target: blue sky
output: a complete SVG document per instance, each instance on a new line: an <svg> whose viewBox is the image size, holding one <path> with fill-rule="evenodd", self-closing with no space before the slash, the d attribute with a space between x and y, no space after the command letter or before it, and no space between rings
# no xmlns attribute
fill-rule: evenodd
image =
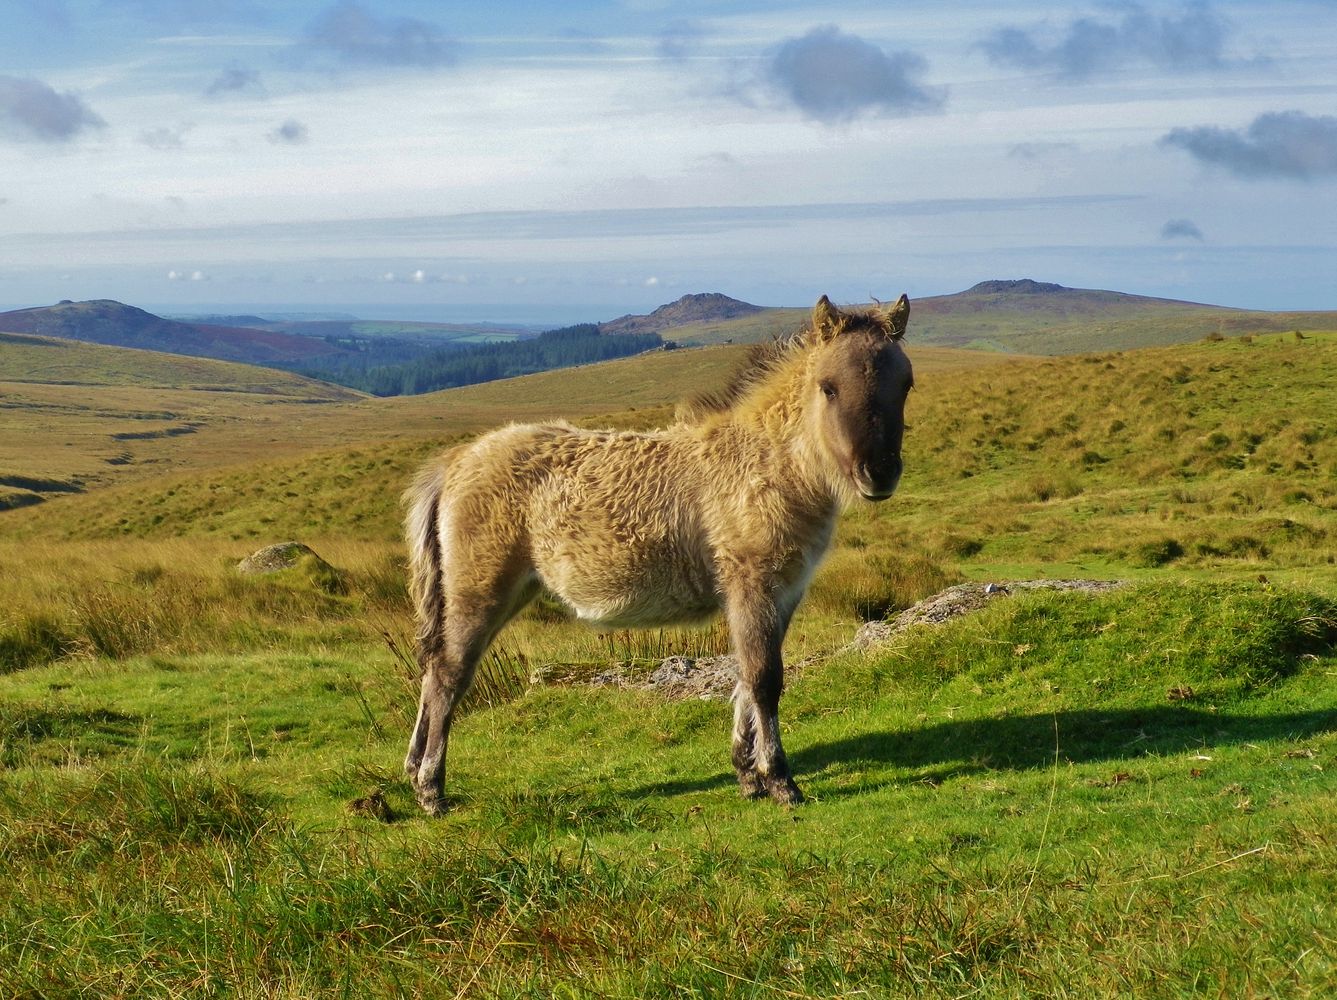
<svg viewBox="0 0 1337 1000"><path fill-rule="evenodd" d="M1337 308L1337 1L1255 3L836 3L625 0L587 3L265 2L258 0L3 0L0 28L0 305L17 306L102 296L173 309L310 306L458 319L603 319L704 290L775 305L952 292L987 278L1023 277L1255 308Z"/></svg>

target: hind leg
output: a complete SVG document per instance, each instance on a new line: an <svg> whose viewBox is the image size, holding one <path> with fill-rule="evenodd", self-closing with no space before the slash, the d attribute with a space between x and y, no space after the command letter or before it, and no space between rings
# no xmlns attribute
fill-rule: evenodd
<svg viewBox="0 0 1337 1000"><path fill-rule="evenodd" d="M420 652L423 675L419 708L404 766L419 803L430 815L445 813L444 776L449 736L456 708L472 683L477 665L496 634L537 592L537 584L530 578L513 584L500 596L460 595L446 601L446 617L441 626L439 640L425 639Z"/></svg>
<svg viewBox="0 0 1337 1000"><path fill-rule="evenodd" d="M429 814L439 815L445 812L444 783L445 756L455 709L471 684L477 661L442 654L425 658L418 713L404 767L419 803Z"/></svg>

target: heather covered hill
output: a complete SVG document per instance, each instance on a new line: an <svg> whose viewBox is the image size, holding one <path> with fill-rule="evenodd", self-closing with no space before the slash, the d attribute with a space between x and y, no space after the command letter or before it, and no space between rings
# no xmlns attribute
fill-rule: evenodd
<svg viewBox="0 0 1337 1000"><path fill-rule="evenodd" d="M0 332L26 333L115 346L128 347L255 364L290 365L322 357L349 353L347 349L322 339L247 327L218 326L169 320L133 306L111 300L65 301L52 306L23 309L0 313Z"/></svg>

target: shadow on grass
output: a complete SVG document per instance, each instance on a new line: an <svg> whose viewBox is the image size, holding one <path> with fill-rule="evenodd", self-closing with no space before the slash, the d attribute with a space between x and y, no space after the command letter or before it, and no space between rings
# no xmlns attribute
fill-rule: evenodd
<svg viewBox="0 0 1337 1000"><path fill-rule="evenodd" d="M100 753L133 747L138 743L143 717L102 708L88 709L40 706L12 703L0 705L0 769L11 769L42 762L50 763L65 757L69 749ZM44 756L53 745L57 746L48 761Z"/></svg>
<svg viewBox="0 0 1337 1000"><path fill-rule="evenodd" d="M876 781L845 789L825 787L823 798L837 798L895 784L935 783L955 777L994 770L1027 771L1051 767L1057 742L1060 759L1075 764L1172 754L1194 749L1300 739L1337 730L1337 710L1261 715L1223 714L1185 707L1158 706L1103 710L1073 710L1053 713L956 720L901 730L872 731L844 739L791 748L789 760L798 781L830 778L842 772L889 766L907 772L886 781ZM735 777L730 771L701 778L652 783L627 791L630 796L659 796L711 790L732 785Z"/></svg>

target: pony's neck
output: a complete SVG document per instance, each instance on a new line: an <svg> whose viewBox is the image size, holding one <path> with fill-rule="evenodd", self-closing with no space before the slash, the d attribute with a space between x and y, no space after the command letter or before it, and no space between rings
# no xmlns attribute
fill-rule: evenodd
<svg viewBox="0 0 1337 1000"><path fill-rule="evenodd" d="M777 459L785 463L783 481L789 488L803 492L810 503L844 506L847 499L839 488L826 459L808 427L804 389L807 384L807 361L800 354L777 368L768 378L755 386L735 405L730 414L732 421L759 441Z"/></svg>

